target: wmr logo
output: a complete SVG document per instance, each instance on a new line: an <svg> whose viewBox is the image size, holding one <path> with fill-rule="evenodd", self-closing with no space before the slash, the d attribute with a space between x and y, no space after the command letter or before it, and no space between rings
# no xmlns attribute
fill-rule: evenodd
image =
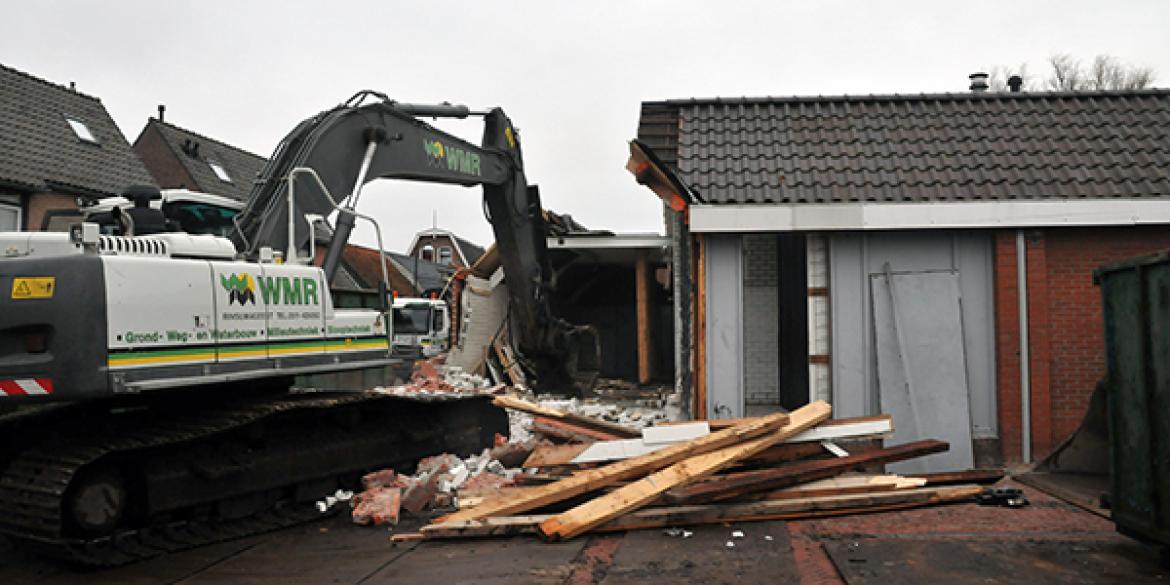
<svg viewBox="0 0 1170 585"><path fill-rule="evenodd" d="M256 288L255 281L249 273L244 273L236 274L234 273L229 276L220 275L221 285L228 293L230 306L234 301L242 306L248 303L255 304L256 300Z"/></svg>
<svg viewBox="0 0 1170 585"><path fill-rule="evenodd" d="M438 168L446 167L450 171L477 176L481 176L481 162L478 154L455 147L446 146L439 140L424 139L424 151L427 156L428 165Z"/></svg>

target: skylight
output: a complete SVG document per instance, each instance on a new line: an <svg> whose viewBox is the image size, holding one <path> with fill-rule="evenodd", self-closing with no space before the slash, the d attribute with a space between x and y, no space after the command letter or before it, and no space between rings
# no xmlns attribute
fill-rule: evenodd
<svg viewBox="0 0 1170 585"><path fill-rule="evenodd" d="M208 165L220 180L228 183L232 183L232 180L223 166L216 162L208 161Z"/></svg>
<svg viewBox="0 0 1170 585"><path fill-rule="evenodd" d="M82 141L96 144L99 142L86 125L81 121L70 118L65 118L77 137Z"/></svg>

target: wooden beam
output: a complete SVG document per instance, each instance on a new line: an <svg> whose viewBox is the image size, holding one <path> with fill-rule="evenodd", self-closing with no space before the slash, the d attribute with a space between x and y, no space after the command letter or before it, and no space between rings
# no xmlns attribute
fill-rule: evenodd
<svg viewBox="0 0 1170 585"><path fill-rule="evenodd" d="M599 441L619 440L620 437L609 432L574 423L564 419L553 419L537 415L533 420L532 427L532 432L574 443L592 444Z"/></svg>
<svg viewBox="0 0 1170 585"><path fill-rule="evenodd" d="M796 462L775 468L727 474L709 481L670 490L666 495L667 501L677 504L704 503L730 499L761 491L772 490L838 475L844 472L945 451L950 447L947 442L933 440L923 440L893 447L885 448L838 458Z"/></svg>
<svg viewBox="0 0 1170 585"><path fill-rule="evenodd" d="M959 484L990 484L998 482L1005 474L1003 469L973 469L964 471L917 474L913 477L924 479L927 486L933 486Z"/></svg>
<svg viewBox="0 0 1170 585"><path fill-rule="evenodd" d="M751 423L730 428L638 457L617 462L596 469L580 471L569 477L518 496L503 498L482 504L471 510L455 512L439 521L453 521L479 519L491 516L508 515L527 511L558 502L626 480L637 478L692 456L713 451L770 433L789 424L788 414L776 413Z"/></svg>
<svg viewBox="0 0 1170 585"><path fill-rule="evenodd" d="M852 494L881 492L924 487L927 481L916 478L907 478L896 475L857 475L851 476L836 477L813 481L762 494L752 499L770 500L792 499L806 497L822 497Z"/></svg>
<svg viewBox="0 0 1170 585"><path fill-rule="evenodd" d="M535 468L567 464L578 455L589 447L589 443L578 443L580 444L556 445L544 445L536 447L521 466L525 468Z"/></svg>
<svg viewBox="0 0 1170 585"><path fill-rule="evenodd" d="M646 250L638 251L635 266L635 294L638 371L639 383L644 385L650 383L652 376L652 347L651 328L650 273Z"/></svg>
<svg viewBox="0 0 1170 585"><path fill-rule="evenodd" d="M617 438L641 438L641 430L633 429L619 424L543 406L509 395L501 395L493 399L494 405L552 419L561 419L573 424L605 432Z"/></svg>
<svg viewBox="0 0 1170 585"><path fill-rule="evenodd" d="M877 417L864 417L830 420L786 440L780 444L751 459L770 461L785 461L821 453L820 441L845 439L876 438L893 433L894 429L891 416L885 415ZM626 439L621 443L598 442L588 446L573 445L570 449L565 446L537 447L530 458L539 461L541 465L530 465L526 462L525 467L534 467L554 465L571 465L626 458L653 451L656 446L629 443L630 439ZM807 443L819 443L816 447L801 449L785 449L784 445ZM615 447L613 451L597 457L589 457L597 453L602 453L607 444ZM736 419L744 422L756 419ZM673 424L665 426L678 426Z"/></svg>
<svg viewBox="0 0 1170 585"><path fill-rule="evenodd" d="M597 527L593 532L611 532L661 527L771 520L782 520L885 511L965 501L969 500L982 491L982 487L975 485L962 485L945 487L909 489L885 492L813 497L732 504L714 504L648 508L624 515ZM556 516L550 515L493 517L478 521L459 521L424 526L421 531L427 539L462 538L493 536L507 536L538 533L540 525Z"/></svg>
<svg viewBox="0 0 1170 585"><path fill-rule="evenodd" d="M703 478L742 459L753 456L793 435L812 427L830 416L831 408L825 401L816 401L790 413L788 423L776 431L751 440L715 451L690 457L605 495L601 496L541 523L540 530L545 537L567 539L585 532L598 525L650 503L670 488Z"/></svg>
<svg viewBox="0 0 1170 585"><path fill-rule="evenodd" d="M707 322L706 309L706 240L703 234L696 235L698 253L694 255L696 262L695 278L696 293L694 317L694 341L695 347L693 368L694 402L692 406L692 415L695 420L707 420L707 384L706 351Z"/></svg>

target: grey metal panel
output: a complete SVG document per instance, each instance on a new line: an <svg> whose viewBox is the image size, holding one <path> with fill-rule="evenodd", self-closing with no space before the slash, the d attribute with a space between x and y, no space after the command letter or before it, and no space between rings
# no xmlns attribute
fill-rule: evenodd
<svg viewBox="0 0 1170 585"><path fill-rule="evenodd" d="M870 277L877 367L882 410L896 420L893 442L899 444L926 438L945 440L950 444L950 451L887 466L891 472L907 474L970 469L973 465L973 455L958 271L878 274Z"/></svg>
<svg viewBox="0 0 1170 585"><path fill-rule="evenodd" d="M995 338L994 317L993 243L989 233L963 233L955 237L956 260L960 276L960 293L962 300L962 315L971 413L972 433L975 438L997 438Z"/></svg>
<svg viewBox="0 0 1170 585"><path fill-rule="evenodd" d="M743 417L744 398L743 391L743 303L742 238L737 234L708 235L706 242L706 336L707 414L709 418Z"/></svg>
<svg viewBox="0 0 1170 585"><path fill-rule="evenodd" d="M878 414L880 410L869 287L869 275L883 273L887 261L894 272L959 270L959 285L963 300L961 307L973 436L996 437L995 371L994 350L995 339L992 258L992 242L989 234L975 231L938 231L927 232L834 233L829 236L832 349L832 367L834 416L842 417Z"/></svg>
<svg viewBox="0 0 1170 585"><path fill-rule="evenodd" d="M876 405L870 400L872 384L870 379L873 374L870 355L869 306L868 291L859 284L866 280L865 253L865 238L863 234L849 233L834 233L829 240L829 253L832 369L832 403L835 417L839 418L870 415L876 412Z"/></svg>

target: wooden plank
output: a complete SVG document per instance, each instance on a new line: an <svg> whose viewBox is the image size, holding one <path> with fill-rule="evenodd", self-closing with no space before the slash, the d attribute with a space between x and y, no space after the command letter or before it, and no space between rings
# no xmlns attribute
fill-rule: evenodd
<svg viewBox="0 0 1170 585"><path fill-rule="evenodd" d="M646 252L643 250L638 252L635 263L635 291L638 376L639 384L650 384L652 376L652 357L650 283L649 267Z"/></svg>
<svg viewBox="0 0 1170 585"><path fill-rule="evenodd" d="M609 432L588 427L563 419L552 419L542 416L538 416L533 419L531 431L535 433L576 443L594 443L600 441L609 441L620 440L620 437Z"/></svg>
<svg viewBox="0 0 1170 585"><path fill-rule="evenodd" d="M696 275L695 281L696 291L694 318L694 361L692 365L694 390L694 400L692 406L692 417L697 420L707 420L707 391L706 344L707 328L706 303L706 239L704 233L694 234L697 242L697 253L693 255L695 260L695 269L691 272Z"/></svg>
<svg viewBox="0 0 1170 585"><path fill-rule="evenodd" d="M710 452L773 432L790 422L787 414L777 413L754 422L713 433L685 443L680 443L646 455L613 463L597 469L580 471L567 478L520 496L505 498L484 504L471 510L457 512L446 517L446 521L468 520L524 512L605 487L621 481L640 477L694 455Z"/></svg>
<svg viewBox="0 0 1170 585"><path fill-rule="evenodd" d="M541 467L566 464L590 446L587 442L578 444L558 445L544 445L536 447L521 466L527 468L537 468Z"/></svg>
<svg viewBox="0 0 1170 585"><path fill-rule="evenodd" d="M618 424L543 406L509 395L501 395L493 399L494 405L552 419L560 419L581 426L605 432L617 438L638 438L642 436L641 430L631 428Z"/></svg>
<svg viewBox="0 0 1170 585"><path fill-rule="evenodd" d="M925 480L894 475L856 475L822 479L754 496L753 499L768 500L791 499L805 497L820 497L919 488L926 485Z"/></svg>
<svg viewBox="0 0 1170 585"><path fill-rule="evenodd" d="M933 488L929 487L887 492L814 497L731 504L707 504L643 509L620 517L597 527L593 532L611 532L651 528L751 521L794 519L886 511L970 500L983 489L975 484ZM421 531L427 539L462 538L492 536L507 536L538 533L540 525L556 516L553 515L495 517L479 520L449 522L424 526Z"/></svg>
<svg viewBox="0 0 1170 585"><path fill-rule="evenodd" d="M837 419L830 419L821 423L817 428L839 425L852 425L872 421L889 421L892 426L892 416L888 414L882 414L872 416L852 417ZM760 417L741 417L739 418L732 418L712 419L706 420L712 430L718 430L739 424L755 420ZM682 421L666 421L658 423L656 426L662 426L688 424L696 421L680 420Z"/></svg>
<svg viewBox="0 0 1170 585"><path fill-rule="evenodd" d="M707 453L693 456L605 495L596 498L541 523L540 530L544 536L554 538L571 538L607 521L646 505L670 488L705 477L744 458L754 455L828 418L832 409L825 401L816 401L790 413L788 423L778 430L755 439Z"/></svg>
<svg viewBox="0 0 1170 585"><path fill-rule="evenodd" d="M923 440L892 447L884 448L839 458L795 462L775 468L727 474L709 481L670 490L666 495L667 501L677 504L688 503L706 503L734 498L757 492L776 489L842 474L847 471L856 470L869 466L893 462L945 451L950 447L946 442L931 440Z"/></svg>
<svg viewBox="0 0 1170 585"><path fill-rule="evenodd" d="M870 438L880 438L893 432L893 423L889 416L881 417L866 417L859 419L844 419L832 425L820 425L802 432L784 441L784 443L818 442L830 440ZM620 443L607 441L595 443L570 460L561 464L580 464L616 460L649 453L662 446L648 444L643 438L643 442L625 440ZM674 424L648 428L643 430L644 435L653 429L667 429L684 427L684 425ZM706 425L709 421L698 421L698 423ZM688 425L697 424L692 421Z"/></svg>
<svg viewBox="0 0 1170 585"><path fill-rule="evenodd" d="M997 482L1005 476L1003 469L973 469L956 472L942 472L919 474L915 474L914 477L926 480L926 485L931 486L958 484L991 484Z"/></svg>

